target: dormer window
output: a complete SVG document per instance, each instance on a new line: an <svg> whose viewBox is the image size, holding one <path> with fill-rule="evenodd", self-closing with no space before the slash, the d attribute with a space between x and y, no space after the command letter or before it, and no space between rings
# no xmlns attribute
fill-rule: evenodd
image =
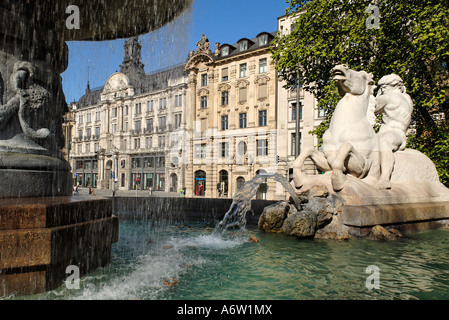
<svg viewBox="0 0 449 320"><path fill-rule="evenodd" d="M227 46L223 47L221 53L222 57L230 55L229 54L229 48L230 47Z"/></svg>
<svg viewBox="0 0 449 320"><path fill-rule="evenodd" d="M259 39L259 46L262 46L267 45L268 41L268 37L267 34L264 34L260 36Z"/></svg>
<svg viewBox="0 0 449 320"><path fill-rule="evenodd" d="M245 40L241 42L240 43L239 50L242 51L243 51L247 50L248 46L248 44L246 40Z"/></svg>

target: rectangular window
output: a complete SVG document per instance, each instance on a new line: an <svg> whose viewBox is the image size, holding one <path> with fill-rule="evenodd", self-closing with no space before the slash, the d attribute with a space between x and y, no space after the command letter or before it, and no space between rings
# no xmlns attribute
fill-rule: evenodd
<svg viewBox="0 0 449 320"><path fill-rule="evenodd" d="M176 145L177 145L178 141L178 135L176 134L171 134L170 139L170 147L172 147Z"/></svg>
<svg viewBox="0 0 449 320"><path fill-rule="evenodd" d="M79 115L78 120L79 124L82 124L83 122L83 115Z"/></svg>
<svg viewBox="0 0 449 320"><path fill-rule="evenodd" d="M131 167L134 168L139 168L141 167L141 163L140 158L132 158L131 161Z"/></svg>
<svg viewBox="0 0 449 320"><path fill-rule="evenodd" d="M195 146L194 153L194 157L198 159L205 159L206 157L206 144L196 144Z"/></svg>
<svg viewBox="0 0 449 320"><path fill-rule="evenodd" d="M247 75L247 64L245 63L241 64L240 65L240 75L241 79L242 77L246 77Z"/></svg>
<svg viewBox="0 0 449 320"><path fill-rule="evenodd" d="M95 127L95 138L99 138L100 136L100 127Z"/></svg>
<svg viewBox="0 0 449 320"><path fill-rule="evenodd" d="M149 118L148 120L147 118L147 132L153 132L153 118Z"/></svg>
<svg viewBox="0 0 449 320"><path fill-rule="evenodd" d="M78 130L78 139L81 140L82 140L83 136L83 130L81 129L82 130Z"/></svg>
<svg viewBox="0 0 449 320"><path fill-rule="evenodd" d="M142 121L139 120L135 121L135 131L136 133L140 133L141 131L141 122Z"/></svg>
<svg viewBox="0 0 449 320"><path fill-rule="evenodd" d="M324 107L319 107L318 110L318 117L325 117L326 115L326 113Z"/></svg>
<svg viewBox="0 0 449 320"><path fill-rule="evenodd" d="M147 100L147 112L152 112L153 110L153 100L149 100L148 102Z"/></svg>
<svg viewBox="0 0 449 320"><path fill-rule="evenodd" d="M158 136L158 147L160 148L164 148L165 146L165 136Z"/></svg>
<svg viewBox="0 0 449 320"><path fill-rule="evenodd" d="M86 119L86 123L90 123L91 121L91 113L87 113Z"/></svg>
<svg viewBox="0 0 449 320"><path fill-rule="evenodd" d="M91 139L91 128L87 128L87 139Z"/></svg>
<svg viewBox="0 0 449 320"><path fill-rule="evenodd" d="M227 105L228 105L228 98L229 92L227 91L223 91L221 97L221 104L222 106Z"/></svg>
<svg viewBox="0 0 449 320"><path fill-rule="evenodd" d="M239 116L239 128L246 128L247 126L247 113L240 113Z"/></svg>
<svg viewBox="0 0 449 320"><path fill-rule="evenodd" d="M258 89L258 99L263 99L267 98L267 84L265 83L263 84L259 84Z"/></svg>
<svg viewBox="0 0 449 320"><path fill-rule="evenodd" d="M200 104L201 109L206 109L207 107L207 96L201 96L201 106Z"/></svg>
<svg viewBox="0 0 449 320"><path fill-rule="evenodd" d="M240 51L244 51L247 50L247 41L242 41L240 44L239 49L240 47Z"/></svg>
<svg viewBox="0 0 449 320"><path fill-rule="evenodd" d="M165 157L156 157L155 160L155 166L158 167L165 167Z"/></svg>
<svg viewBox="0 0 449 320"><path fill-rule="evenodd" d="M181 114L175 114L175 119L174 128L177 129L181 126Z"/></svg>
<svg viewBox="0 0 449 320"><path fill-rule="evenodd" d="M179 95L175 95L175 106L182 106L182 96L181 94Z"/></svg>
<svg viewBox="0 0 449 320"><path fill-rule="evenodd" d="M259 37L259 46L262 46L267 44L268 40L268 36L265 34Z"/></svg>
<svg viewBox="0 0 449 320"><path fill-rule="evenodd" d="M134 138L134 149L139 149L140 147L140 138L136 138L135 140Z"/></svg>
<svg viewBox="0 0 449 320"><path fill-rule="evenodd" d="M229 146L228 142L221 142L220 145L220 153L222 158L224 158L228 157L228 144Z"/></svg>
<svg viewBox="0 0 449 320"><path fill-rule="evenodd" d="M144 159L144 167L147 168L154 167L154 158L152 157L147 157L145 158Z"/></svg>
<svg viewBox="0 0 449 320"><path fill-rule="evenodd" d="M112 133L116 133L117 131L117 123L113 123L112 126Z"/></svg>
<svg viewBox="0 0 449 320"><path fill-rule="evenodd" d="M245 86L244 88L240 88L239 91L239 102L242 103L246 102L247 100L247 89Z"/></svg>
<svg viewBox="0 0 449 320"><path fill-rule="evenodd" d="M222 71L222 82L227 81L228 81L228 68L223 68Z"/></svg>
<svg viewBox="0 0 449 320"><path fill-rule="evenodd" d="M221 54L224 58L224 56L228 56L229 54L229 48L227 45L226 47L224 47L220 50L222 50L221 52Z"/></svg>
<svg viewBox="0 0 449 320"><path fill-rule="evenodd" d="M267 111L265 110L261 110L263 111L259 111L259 126L266 126L267 124Z"/></svg>
<svg viewBox="0 0 449 320"><path fill-rule="evenodd" d="M204 87L208 85L207 80L207 74L202 74L201 77L201 86Z"/></svg>
<svg viewBox="0 0 449 320"><path fill-rule="evenodd" d="M268 155L268 140L264 139L260 139L258 140L257 141L257 156L264 156Z"/></svg>
<svg viewBox="0 0 449 320"><path fill-rule="evenodd" d="M135 106L135 114L140 114L141 112L141 103L136 103Z"/></svg>
<svg viewBox="0 0 449 320"><path fill-rule="evenodd" d="M112 108L112 118L116 118L117 116L117 107L113 107L115 108Z"/></svg>
<svg viewBox="0 0 449 320"><path fill-rule="evenodd" d="M266 73L267 71L267 58L264 58L259 60L259 73Z"/></svg>
<svg viewBox="0 0 449 320"><path fill-rule="evenodd" d="M226 115L224 116L222 116L221 119L221 129L223 130L227 130L228 128L228 116Z"/></svg>
<svg viewBox="0 0 449 320"><path fill-rule="evenodd" d="M166 117L164 116L160 117L159 118L159 129L161 130L165 130L166 126Z"/></svg>
<svg viewBox="0 0 449 320"><path fill-rule="evenodd" d="M292 103L292 115L291 120L294 121L296 120L296 116L297 112L296 103ZM299 120L302 120L302 105L300 102L299 109Z"/></svg>
<svg viewBox="0 0 449 320"><path fill-rule="evenodd" d="M100 111L97 111L95 114L95 121L100 121Z"/></svg>

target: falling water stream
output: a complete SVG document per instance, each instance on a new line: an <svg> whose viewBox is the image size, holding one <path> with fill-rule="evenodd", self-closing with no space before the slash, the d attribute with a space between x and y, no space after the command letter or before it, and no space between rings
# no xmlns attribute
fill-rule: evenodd
<svg viewBox="0 0 449 320"><path fill-rule="evenodd" d="M282 185L289 193L297 208L300 208L300 201L292 187L282 175L278 173L260 173L252 179L244 184L236 193L233 198L233 201L229 209L222 220L217 225L215 230L217 233L221 233L229 228L237 227L243 229L246 224L246 214L251 208L251 201L256 195L259 185L265 182L267 178L272 178L276 181L282 184Z"/></svg>

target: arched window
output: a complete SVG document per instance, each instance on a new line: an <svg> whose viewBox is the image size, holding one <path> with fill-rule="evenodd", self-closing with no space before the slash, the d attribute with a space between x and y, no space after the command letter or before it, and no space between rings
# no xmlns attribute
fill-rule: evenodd
<svg viewBox="0 0 449 320"><path fill-rule="evenodd" d="M268 187L266 181L267 181L265 177L265 182L260 184L256 194L256 199L261 199L266 200L267 198L267 193ZM263 173L267 173L264 169L260 169L256 171L256 175L259 174Z"/></svg>
<svg viewBox="0 0 449 320"><path fill-rule="evenodd" d="M237 190L238 190L243 187L244 183L245 183L245 179L242 177L238 177L236 181L237 183Z"/></svg>
<svg viewBox="0 0 449 320"><path fill-rule="evenodd" d="M201 170L199 170L195 172L195 179L194 183L195 189L194 191L196 196L203 196L205 195L206 185L206 172Z"/></svg>
<svg viewBox="0 0 449 320"><path fill-rule="evenodd" d="M170 191L173 192L177 192L178 186L178 178L177 174L173 173L170 177Z"/></svg>
<svg viewBox="0 0 449 320"><path fill-rule="evenodd" d="M228 194L228 178L229 176L227 171L225 170L221 170L219 173L219 182L217 186L218 193L220 197L229 195Z"/></svg>

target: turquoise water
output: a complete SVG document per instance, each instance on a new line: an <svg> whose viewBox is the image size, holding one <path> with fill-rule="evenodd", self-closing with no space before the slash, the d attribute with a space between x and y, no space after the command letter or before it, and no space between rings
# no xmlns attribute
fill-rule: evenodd
<svg viewBox="0 0 449 320"><path fill-rule="evenodd" d="M213 234L214 229L206 224L185 224L157 225L144 221L120 221L120 239L113 247L112 263L82 278L79 289L68 289L64 286L50 292L26 297L9 297L13 299L29 298L36 299L231 299L427 299L449 299L449 230L432 230L407 236L397 241L386 242L363 240L336 241L298 240L287 236L262 233L255 229L249 229L242 234L228 232L224 238ZM379 267L379 289L367 289L366 280L371 274L365 272L367 267L372 265ZM164 286L163 280L176 278L179 282L173 287ZM247 241L251 234L259 239L259 243L251 243Z"/></svg>

